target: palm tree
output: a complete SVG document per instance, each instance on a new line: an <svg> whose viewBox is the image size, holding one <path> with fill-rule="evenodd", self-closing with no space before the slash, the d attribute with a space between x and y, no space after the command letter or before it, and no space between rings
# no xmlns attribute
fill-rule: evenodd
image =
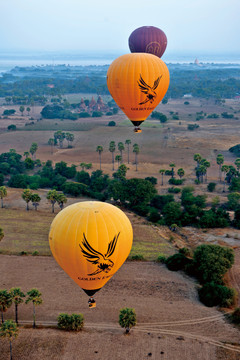
<svg viewBox="0 0 240 360"><path fill-rule="evenodd" d="M22 104L19 109L19 112L20 110L22 117L23 115L23 111L24 113L25 108Z"/></svg>
<svg viewBox="0 0 240 360"><path fill-rule="evenodd" d="M9 339L10 347L10 360L12 360L12 340L18 336L18 331L17 324L15 323L11 320L7 320L1 325L0 330L0 336Z"/></svg>
<svg viewBox="0 0 240 360"><path fill-rule="evenodd" d="M17 325L18 323L18 305L24 302L23 297L24 299L25 295L21 290L20 288L16 287L10 289L10 294L12 298L12 300L15 305L15 321Z"/></svg>
<svg viewBox="0 0 240 360"><path fill-rule="evenodd" d="M24 201L25 201L27 205L26 204L26 209L28 212L29 208L29 205L28 205L32 198L32 191L29 189L25 189L22 194L22 197Z"/></svg>
<svg viewBox="0 0 240 360"><path fill-rule="evenodd" d="M130 151L129 147L130 143L131 145L131 140L129 139L128 138L125 142L126 146L127 144L128 150L128 165L129 163L129 149Z"/></svg>
<svg viewBox="0 0 240 360"><path fill-rule="evenodd" d="M111 141L109 145L109 150L112 154L112 169L114 172L114 153L116 149L116 146L115 141Z"/></svg>
<svg viewBox="0 0 240 360"><path fill-rule="evenodd" d="M41 201L41 197L36 193L34 194L32 194L31 201L35 209L36 212L38 205L39 207L39 202Z"/></svg>
<svg viewBox="0 0 240 360"><path fill-rule="evenodd" d="M227 165L222 165L221 171L225 174L224 177L224 183L223 192L225 192L226 177L226 175L229 170L229 166Z"/></svg>
<svg viewBox="0 0 240 360"><path fill-rule="evenodd" d="M171 171L171 177L174 178L174 167L177 166L173 163L170 163L169 166L170 166L172 170Z"/></svg>
<svg viewBox="0 0 240 360"><path fill-rule="evenodd" d="M51 147L51 154L53 154L54 138L50 138L48 141L48 145L52 146Z"/></svg>
<svg viewBox="0 0 240 360"><path fill-rule="evenodd" d="M54 213L54 206L57 201L58 197L58 195L59 195L55 189L53 190L49 190L47 194L47 199L51 202L52 208L52 213Z"/></svg>
<svg viewBox="0 0 240 360"><path fill-rule="evenodd" d="M5 186L0 186L0 190L1 204L2 209L3 207L3 198L7 196L7 190Z"/></svg>
<svg viewBox="0 0 240 360"><path fill-rule="evenodd" d="M118 145L118 149L120 152L121 157L121 161L123 161L123 154L122 154L125 148L123 143L121 142L119 142Z"/></svg>
<svg viewBox="0 0 240 360"><path fill-rule="evenodd" d="M29 115L31 110L30 107L27 107L26 110L28 113L28 117Z"/></svg>
<svg viewBox="0 0 240 360"><path fill-rule="evenodd" d="M68 142L68 148L72 148L72 143L74 140L74 134L70 133L67 132L66 135L66 139Z"/></svg>
<svg viewBox="0 0 240 360"><path fill-rule="evenodd" d="M164 169L160 169L159 172L161 174L162 178L162 184L161 184L163 187L163 177L165 173L165 170Z"/></svg>
<svg viewBox="0 0 240 360"><path fill-rule="evenodd" d="M100 171L101 169L101 154L103 151L103 147L100 145L98 145L96 149L96 153L97 151L99 155L100 167Z"/></svg>
<svg viewBox="0 0 240 360"><path fill-rule="evenodd" d="M3 315L3 313L7 311L7 310L12 304L12 296L8 293L6 289L2 289L4 290L0 290L0 308L2 320L2 324L4 322Z"/></svg>
<svg viewBox="0 0 240 360"><path fill-rule="evenodd" d="M119 317L119 325L124 328L125 328L126 332L126 334L129 333L130 329L134 326L136 325L136 314L134 309L132 308L124 308L120 310Z"/></svg>
<svg viewBox="0 0 240 360"><path fill-rule="evenodd" d="M207 183L207 170L211 165L209 161L205 160L203 163L203 165L204 165L206 169L205 176L205 180Z"/></svg>
<svg viewBox="0 0 240 360"><path fill-rule="evenodd" d="M194 154L194 161L198 162L197 163L197 169L199 167L201 159L202 159L201 155L199 153L195 153L197 154Z"/></svg>
<svg viewBox="0 0 240 360"><path fill-rule="evenodd" d="M118 163L118 170L119 168L119 162L120 164L122 157L121 159L121 155L116 155L115 159Z"/></svg>
<svg viewBox="0 0 240 360"><path fill-rule="evenodd" d="M29 152L27 151L25 151L23 155L26 157L24 158L28 158L29 156Z"/></svg>
<svg viewBox="0 0 240 360"><path fill-rule="evenodd" d="M36 328L36 315L35 306L40 305L41 305L43 301L41 297L41 295L42 295L40 291L34 288L27 292L27 294L28 296L25 302L27 305L27 303L32 302L33 304L33 328Z"/></svg>
<svg viewBox="0 0 240 360"><path fill-rule="evenodd" d="M137 164L138 166L138 155L140 151L138 144L134 144L133 147L133 152L135 153L135 157L136 171L138 171Z"/></svg>
<svg viewBox="0 0 240 360"><path fill-rule="evenodd" d="M221 183L221 169L222 165L224 162L224 156L222 154L218 154L216 160L216 161L219 166L219 180Z"/></svg>
<svg viewBox="0 0 240 360"><path fill-rule="evenodd" d="M180 179L184 176L185 172L183 168L179 168L177 172L177 173L180 178Z"/></svg>
<svg viewBox="0 0 240 360"><path fill-rule="evenodd" d="M80 163L80 166L82 170L83 172L84 170L85 169L87 164L85 162L81 162L83 163Z"/></svg>
<svg viewBox="0 0 240 360"><path fill-rule="evenodd" d="M29 152L30 152L32 156L32 160L34 158L34 154L35 154L38 148L38 146L36 142L33 142L30 148Z"/></svg>
<svg viewBox="0 0 240 360"><path fill-rule="evenodd" d="M68 202L67 201L67 197L62 193L60 193L59 195L58 193L57 202L61 210L63 209L64 205L64 203Z"/></svg>

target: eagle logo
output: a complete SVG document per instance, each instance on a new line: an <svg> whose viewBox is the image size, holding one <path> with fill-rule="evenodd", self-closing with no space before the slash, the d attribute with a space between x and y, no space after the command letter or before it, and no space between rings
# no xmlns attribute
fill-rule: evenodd
<svg viewBox="0 0 240 360"><path fill-rule="evenodd" d="M85 233L83 233L83 239L82 244L78 244L82 252L84 257L86 257L87 261L95 265L97 265L97 270L92 273L88 274L90 276L96 275L102 272L108 273L111 269L113 267L114 263L113 261L108 258L114 253L116 246L120 233L120 231L118 234L114 236L113 240L109 241L108 248L106 254L102 254L96 250L91 246L86 238Z"/></svg>
<svg viewBox="0 0 240 360"><path fill-rule="evenodd" d="M138 85L142 93L146 94L146 99L138 105L142 105L150 101L150 103L153 103L157 95L155 91L158 86L161 79L162 75L157 78L154 82L154 84L152 87L147 84L143 79L141 75L140 73L140 80L138 81Z"/></svg>

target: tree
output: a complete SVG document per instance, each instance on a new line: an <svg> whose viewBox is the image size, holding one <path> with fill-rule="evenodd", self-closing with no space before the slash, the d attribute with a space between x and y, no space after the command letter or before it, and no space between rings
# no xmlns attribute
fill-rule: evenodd
<svg viewBox="0 0 240 360"><path fill-rule="evenodd" d="M119 142L118 145L118 150L120 151L121 159L121 163L123 160L123 152L125 148L123 143L121 142Z"/></svg>
<svg viewBox="0 0 240 360"><path fill-rule="evenodd" d="M119 317L119 325L126 330L126 334L128 334L129 333L131 328L135 326L137 321L136 320L136 316L135 309L131 308L124 308L120 310Z"/></svg>
<svg viewBox="0 0 240 360"><path fill-rule="evenodd" d="M129 147L131 143L131 140L129 139L128 138L125 142L126 146L127 144L128 150L128 165L129 163L129 152L130 148Z"/></svg>
<svg viewBox="0 0 240 360"><path fill-rule="evenodd" d="M0 229L0 241L3 239L4 235L3 229L1 227Z"/></svg>
<svg viewBox="0 0 240 360"><path fill-rule="evenodd" d="M18 323L18 305L24 302L23 297L24 299L25 295L21 290L20 288L16 287L10 289L10 294L12 298L12 300L15 305L15 321L17 325Z"/></svg>
<svg viewBox="0 0 240 360"><path fill-rule="evenodd" d="M100 145L98 145L96 149L96 153L97 151L99 155L100 169L101 171L101 155L103 151L103 147Z"/></svg>
<svg viewBox="0 0 240 360"><path fill-rule="evenodd" d="M49 190L47 194L47 198L50 202L52 206L52 213L54 213L54 206L57 201L58 197L58 194L56 190Z"/></svg>
<svg viewBox="0 0 240 360"><path fill-rule="evenodd" d="M224 247L217 245L205 244L198 246L194 252L193 261L195 272L197 277L201 283L206 283L213 282L217 284L222 284L223 280L222 279L226 272L230 269L234 262L234 251L230 248Z"/></svg>
<svg viewBox="0 0 240 360"><path fill-rule="evenodd" d="M181 215L182 215L181 206L179 203L175 202L169 202L164 206L163 211L164 219L167 225L170 226L173 224L175 224L180 225Z"/></svg>
<svg viewBox="0 0 240 360"><path fill-rule="evenodd" d="M72 147L72 143L74 140L74 134L67 132L66 135L66 139L68 142L68 148L72 148L73 146Z"/></svg>
<svg viewBox="0 0 240 360"><path fill-rule="evenodd" d="M15 323L11 320L7 320L1 325L0 330L0 336L9 339L10 347L10 360L12 360L12 343L13 339L17 337L18 335L18 331L17 324Z"/></svg>
<svg viewBox="0 0 240 360"><path fill-rule="evenodd" d="M26 110L28 113L28 117L29 115L31 110L30 107L27 107Z"/></svg>
<svg viewBox="0 0 240 360"><path fill-rule="evenodd" d="M25 159L29 157L29 152L27 151L25 151L23 155L25 156Z"/></svg>
<svg viewBox="0 0 240 360"><path fill-rule="evenodd" d="M41 200L41 197L36 193L34 194L32 194L31 199L31 201L35 209L36 212L37 208L38 207Z"/></svg>
<svg viewBox="0 0 240 360"><path fill-rule="evenodd" d="M27 292L27 296L28 296L25 302L26 304L30 302L34 303L33 304L33 328L36 328L36 315L35 306L40 305L41 305L43 301L41 297L41 295L42 295L40 291L34 288Z"/></svg>
<svg viewBox="0 0 240 360"><path fill-rule="evenodd" d="M32 160L34 156L34 155L36 152L38 148L38 146L36 142L33 142L30 148L29 152L30 152L32 156Z"/></svg>
<svg viewBox="0 0 240 360"><path fill-rule="evenodd" d="M216 160L216 161L219 166L219 180L221 183L221 169L222 165L224 162L224 158L222 154L218 154Z"/></svg>
<svg viewBox="0 0 240 360"><path fill-rule="evenodd" d="M171 177L174 178L174 167L177 166L173 163L170 163L169 165L171 168Z"/></svg>
<svg viewBox="0 0 240 360"><path fill-rule="evenodd" d="M240 158L237 158L234 163L236 165L238 172L240 169Z"/></svg>
<svg viewBox="0 0 240 360"><path fill-rule="evenodd" d="M15 131L16 129L16 125L12 124L8 126L8 130L11 131Z"/></svg>
<svg viewBox="0 0 240 360"><path fill-rule="evenodd" d="M0 190L1 204L2 209L3 207L3 198L7 196L7 190L5 186L0 186Z"/></svg>
<svg viewBox="0 0 240 360"><path fill-rule="evenodd" d="M59 141L60 148L63 148L63 142L66 136L65 132L63 132L60 130L58 130L58 131L54 133L54 139L56 139L56 141Z"/></svg>
<svg viewBox="0 0 240 360"><path fill-rule="evenodd" d="M163 187L163 177L165 173L165 170L164 169L160 169L159 172L161 174L162 178L162 184L161 184Z"/></svg>
<svg viewBox="0 0 240 360"><path fill-rule="evenodd" d="M177 172L177 173L180 178L180 179L184 176L185 172L183 168L179 168Z"/></svg>
<svg viewBox="0 0 240 360"><path fill-rule="evenodd" d="M197 163L197 169L199 167L201 159L202 159L202 157L199 153L195 153L197 154L194 154L194 161L198 162Z"/></svg>
<svg viewBox="0 0 240 360"><path fill-rule="evenodd" d="M112 169L114 172L114 153L116 149L116 146L115 141L111 141L109 145L109 150L112 154Z"/></svg>
<svg viewBox="0 0 240 360"><path fill-rule="evenodd" d="M48 141L48 145L52 146L51 147L51 154L53 154L54 138L50 138Z"/></svg>
<svg viewBox="0 0 240 360"><path fill-rule="evenodd" d="M23 113L25 109L25 107L21 105L19 109L19 112L20 110L22 117L23 115Z"/></svg>
<svg viewBox="0 0 240 360"><path fill-rule="evenodd" d="M122 159L121 155L116 155L115 159L118 163L118 170L119 168L119 163L120 163Z"/></svg>
<svg viewBox="0 0 240 360"><path fill-rule="evenodd" d="M28 212L29 208L29 205L28 205L32 198L32 191L29 189L25 189L22 194L22 196L23 200L26 202L26 209Z"/></svg>
<svg viewBox="0 0 240 360"><path fill-rule="evenodd" d="M10 293L8 293L6 289L2 289L4 290L0 290L0 308L2 320L2 324L4 322L3 315L3 313L7 311L7 309L11 307L12 303L12 297Z"/></svg>
<svg viewBox="0 0 240 360"><path fill-rule="evenodd" d="M64 205L64 203L68 202L67 201L67 197L62 193L59 193L57 197L57 202L61 210L63 209Z"/></svg>
<svg viewBox="0 0 240 360"><path fill-rule="evenodd" d="M138 171L137 164L138 166L138 155L140 151L139 146L138 144L134 144L133 147L133 152L135 153L135 157L136 171Z"/></svg>
<svg viewBox="0 0 240 360"><path fill-rule="evenodd" d="M225 174L224 177L224 183L223 192L225 192L226 177L226 173L227 174L229 170L229 166L228 165L224 165L221 167L221 171Z"/></svg>

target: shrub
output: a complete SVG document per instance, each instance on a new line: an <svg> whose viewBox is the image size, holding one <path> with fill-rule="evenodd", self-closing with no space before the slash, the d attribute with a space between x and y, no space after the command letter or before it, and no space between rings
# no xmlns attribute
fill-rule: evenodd
<svg viewBox="0 0 240 360"><path fill-rule="evenodd" d="M185 247L179 249L179 253L184 255L185 256L191 256L191 252L190 249L189 249Z"/></svg>
<svg viewBox="0 0 240 360"><path fill-rule="evenodd" d="M172 178L168 180L169 184L174 185L182 185L182 184L184 181L184 179L176 179Z"/></svg>
<svg viewBox="0 0 240 360"><path fill-rule="evenodd" d="M18 254L22 256L28 255L27 254L27 252L26 251L22 251Z"/></svg>
<svg viewBox="0 0 240 360"><path fill-rule="evenodd" d="M108 123L108 127L109 125L111 127L116 126L116 122L115 121L111 121Z"/></svg>
<svg viewBox="0 0 240 360"><path fill-rule="evenodd" d="M240 307L236 308L230 316L230 321L235 324L240 324L240 308L238 308Z"/></svg>
<svg viewBox="0 0 240 360"><path fill-rule="evenodd" d="M234 301L235 293L234 289L229 288L225 286L217 284L213 282L211 282L203 285L203 287L198 290L199 297L201 302L205 305L209 307L215 306L228 307L232 305Z"/></svg>
<svg viewBox="0 0 240 360"><path fill-rule="evenodd" d="M40 253L36 250L32 252L32 256L38 256L39 254Z"/></svg>
<svg viewBox="0 0 240 360"><path fill-rule="evenodd" d="M166 257L164 254L159 254L157 258L156 262L161 263L166 263L167 258Z"/></svg>
<svg viewBox="0 0 240 360"><path fill-rule="evenodd" d="M170 187L172 188L168 188L168 192L171 193L180 193L181 191L181 189L177 187L173 188L175 187Z"/></svg>
<svg viewBox="0 0 240 360"><path fill-rule="evenodd" d="M16 129L16 125L12 124L8 126L8 130L11 131L15 131Z"/></svg>
<svg viewBox="0 0 240 360"><path fill-rule="evenodd" d="M209 192L213 192L215 190L216 184L217 183L211 182L210 182L207 187L207 188Z"/></svg>
<svg viewBox="0 0 240 360"><path fill-rule="evenodd" d="M157 178L153 177L146 177L145 180L149 181L154 185L158 184L157 183Z"/></svg>
<svg viewBox="0 0 240 360"><path fill-rule="evenodd" d="M90 114L87 112L83 112L79 113L78 117L81 118L86 118L90 117Z"/></svg>
<svg viewBox="0 0 240 360"><path fill-rule="evenodd" d="M143 261L144 260L144 256L140 254L136 254L138 255L133 255L131 258L131 260L138 261Z"/></svg>
<svg viewBox="0 0 240 360"><path fill-rule="evenodd" d="M167 266L169 270L173 271L184 270L185 266L191 262L192 260L189 259L184 255L180 253L177 253L167 258L166 263Z"/></svg>
<svg viewBox="0 0 240 360"><path fill-rule="evenodd" d="M102 117L103 113L100 111L93 111L92 116L93 117Z"/></svg>
<svg viewBox="0 0 240 360"><path fill-rule="evenodd" d="M200 125L195 124L188 124L188 130L192 131L200 127L198 126Z"/></svg>
<svg viewBox="0 0 240 360"><path fill-rule="evenodd" d="M60 313L57 319L58 323L58 328L63 330L72 331L79 331L83 328L84 322L84 318L82 314L75 314L69 315L65 313Z"/></svg>

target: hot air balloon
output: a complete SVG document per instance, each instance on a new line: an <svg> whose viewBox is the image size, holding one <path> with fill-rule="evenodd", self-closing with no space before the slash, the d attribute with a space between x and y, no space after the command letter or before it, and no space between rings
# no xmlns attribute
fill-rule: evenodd
<svg viewBox="0 0 240 360"><path fill-rule="evenodd" d="M107 86L114 100L131 121L135 127L134 132L141 132L139 126L151 113L163 98L167 91L169 84L169 72L165 63L159 58L151 54L143 53L133 53L129 54L123 55L113 61L108 70L107 75Z"/></svg>
<svg viewBox="0 0 240 360"><path fill-rule="evenodd" d="M129 43L129 47L131 52L141 52L150 53L159 57L161 57L165 51L167 44L167 38L164 32L160 29L156 27L152 26L144 26L139 28L138 28L132 32L130 36L128 41Z"/></svg>
<svg viewBox="0 0 240 360"><path fill-rule="evenodd" d="M69 276L83 289L86 294L90 296L89 303L89 307L94 307L96 304L93 295L105 285L122 265L128 256L131 249L133 237L133 233L131 224L127 216L119 209L111 204L95 201L87 201L73 204L67 207L59 213L57 215L52 222L49 234L50 249L56 261Z"/></svg>

